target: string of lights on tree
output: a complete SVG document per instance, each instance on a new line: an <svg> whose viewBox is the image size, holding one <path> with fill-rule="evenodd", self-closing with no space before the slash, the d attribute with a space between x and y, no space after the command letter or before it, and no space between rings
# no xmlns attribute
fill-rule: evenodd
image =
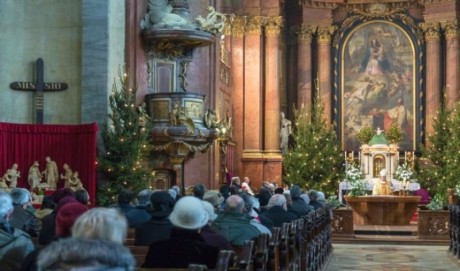
<svg viewBox="0 0 460 271"><path fill-rule="evenodd" d="M119 90L116 81L113 85L109 100L110 111L106 122L102 129L101 134L105 149L105 155L98 158L98 169L102 171L107 180L106 182L98 187L97 197L98 205L106 205L112 203L117 195L123 190L128 189L134 194L147 187L149 173L146 167L146 162L150 147L149 143L150 139L151 122L147 113L143 105L137 107L136 102L137 87L130 87L125 72L118 77L120 88Z"/></svg>
<svg viewBox="0 0 460 271"><path fill-rule="evenodd" d="M319 96L317 94L311 111L302 105L300 109L294 111L295 121L295 125L293 133L293 141L290 145L288 151L283 157L283 181L289 185L295 184L305 189L313 189L318 190L330 195L335 194L340 178L344 171L343 165L344 161L338 146L338 142L333 125L329 125L325 119L324 114L324 106Z"/></svg>
<svg viewBox="0 0 460 271"><path fill-rule="evenodd" d="M460 117L457 121L456 128L452 126L454 124L452 117L445 106L445 101L443 100L433 120L433 127L434 133L428 136L428 147L421 146L422 156L417 165L416 171L418 179L422 187L426 188L432 195L443 195L445 199L446 191L449 185L447 179L449 172L447 165L449 160L448 149L455 146L452 145L453 135L452 131L457 131L460 127ZM460 148L459 144L456 149Z"/></svg>

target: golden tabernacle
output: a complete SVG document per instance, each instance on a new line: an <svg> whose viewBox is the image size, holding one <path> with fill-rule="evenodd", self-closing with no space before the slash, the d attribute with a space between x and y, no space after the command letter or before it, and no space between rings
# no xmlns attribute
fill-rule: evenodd
<svg viewBox="0 0 460 271"><path fill-rule="evenodd" d="M410 224L411 217L416 211L421 198L420 196L360 196L356 197L344 196L348 204L353 210L353 216L354 224L369 225L406 225Z"/></svg>

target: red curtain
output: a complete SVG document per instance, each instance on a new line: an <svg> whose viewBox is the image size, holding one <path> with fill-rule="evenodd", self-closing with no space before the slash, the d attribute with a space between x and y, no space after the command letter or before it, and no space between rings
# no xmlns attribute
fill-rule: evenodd
<svg viewBox="0 0 460 271"><path fill-rule="evenodd" d="M22 187L29 188L28 179L28 170L36 159L39 163L41 172L45 169L46 164L45 157L48 156L57 163L59 174L64 173L63 164L67 163L73 171L78 171L82 182L91 197L91 202L95 202L96 160L96 139L97 127L96 123L79 125L37 125L5 123L0 122L0 171L1 177L13 163L17 163L21 176L18 180L18 187ZM63 187L63 181L58 181L58 187Z"/></svg>

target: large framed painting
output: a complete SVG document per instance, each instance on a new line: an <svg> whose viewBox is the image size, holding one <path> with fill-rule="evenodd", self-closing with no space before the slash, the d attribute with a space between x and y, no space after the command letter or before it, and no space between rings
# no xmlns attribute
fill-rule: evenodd
<svg viewBox="0 0 460 271"><path fill-rule="evenodd" d="M384 20L374 20L361 23L348 31L338 47L340 61L338 86L339 106L339 121L343 150L359 150L360 144L355 136L363 126L368 125L375 130L380 129L387 130L393 121L401 128L403 136L400 146L400 150L415 150L419 140L417 124L419 102L417 96L421 86L416 84L419 76L417 54L417 49L412 36L402 27L396 23Z"/></svg>

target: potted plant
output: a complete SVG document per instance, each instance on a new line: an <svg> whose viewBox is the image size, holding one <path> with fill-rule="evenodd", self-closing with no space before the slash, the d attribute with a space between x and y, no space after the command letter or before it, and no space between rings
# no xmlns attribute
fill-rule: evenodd
<svg viewBox="0 0 460 271"><path fill-rule="evenodd" d="M447 240L449 237L449 211L446 210L447 202L444 194L438 193L433 197L430 203L426 206L429 210L419 210L418 215L418 221L417 225L418 229L418 239L432 239Z"/></svg>

